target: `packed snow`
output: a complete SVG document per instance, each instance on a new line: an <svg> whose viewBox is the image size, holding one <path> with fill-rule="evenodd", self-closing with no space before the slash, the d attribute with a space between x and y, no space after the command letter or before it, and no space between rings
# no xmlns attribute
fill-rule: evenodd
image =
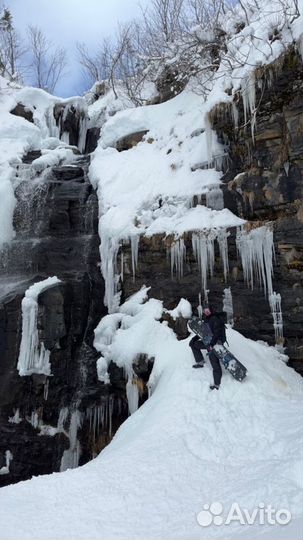
<svg viewBox="0 0 303 540"><path fill-rule="evenodd" d="M284 356L268 345L251 341L230 328L226 332L230 350L248 367L247 379L240 384L224 371L220 392L213 393L208 389L212 379L212 371L209 364L197 371L192 369L193 357L188 344L190 338L180 341L166 323L161 321L162 303L147 296L148 288L143 288L120 307L120 312L103 319L103 327L96 332L96 340L106 357L106 350L118 363L129 367L137 354L144 352L156 359L150 379L151 396L119 429L110 445L93 461L78 469L36 478L0 490L1 540L29 539L34 540L95 539L155 538L206 539L211 538L260 538L293 540L299 533L302 516L302 431L301 412L303 383L301 377L286 365ZM250 525L235 519L228 525L224 523L233 504L250 514L270 505L277 511L283 510L292 513L289 525L259 524L260 518ZM222 505L222 524L203 525L205 505ZM115 332L114 316L123 323ZM74 423L76 431L78 421L75 416ZM104 339L106 326L108 339Z"/></svg>
<svg viewBox="0 0 303 540"><path fill-rule="evenodd" d="M201 163L207 164L209 160L206 134L204 130L204 119L207 109L200 97L190 90L186 91L164 104L145 106L119 112L107 121L103 127L98 147L92 156L92 162L90 168L90 178L99 193L101 253L102 274L105 280L105 302L111 312L114 312L117 278L117 256L122 242L128 240L138 248L138 238L143 235L150 236L157 234L173 235L177 241L187 231L219 230L241 225L245 222L222 207L222 194L219 188L221 173L212 168L200 168ZM114 147L117 141L126 136L139 131L148 131L142 141L128 151L120 152ZM200 204L192 208L193 196L201 197L209 192L217 193L207 207ZM182 273L182 256L178 256L177 249L171 253L173 273L176 255L178 259L176 273ZM212 151L216 154L224 151L213 138ZM216 209L215 201L216 197L221 201Z"/></svg>

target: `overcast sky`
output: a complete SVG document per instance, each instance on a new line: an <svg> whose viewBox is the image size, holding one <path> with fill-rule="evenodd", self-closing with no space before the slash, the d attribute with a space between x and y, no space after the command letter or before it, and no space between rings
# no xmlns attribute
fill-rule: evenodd
<svg viewBox="0 0 303 540"><path fill-rule="evenodd" d="M124 22L132 18L140 13L139 3L147 5L149 0L4 0L0 5L3 4L11 10L15 23L16 28L25 35L27 25L39 26L48 38L57 44L66 48L68 52L68 68L69 74L61 84L57 86L56 94L64 97L77 94L81 91L83 85L79 66L76 61L76 41L85 42L93 50L94 45L115 31L118 21Z"/></svg>

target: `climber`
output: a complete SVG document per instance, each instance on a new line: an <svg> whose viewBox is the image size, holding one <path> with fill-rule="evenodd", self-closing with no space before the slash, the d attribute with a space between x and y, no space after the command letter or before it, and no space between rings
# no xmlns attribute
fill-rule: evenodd
<svg viewBox="0 0 303 540"><path fill-rule="evenodd" d="M222 344L226 341L225 324L219 314L215 312L211 306L208 306L203 309L204 315L204 322L208 324L212 334L212 338L210 343L207 347L201 338L196 335L192 338L189 344L195 357L196 363L192 366L195 368L199 368L204 366L205 361L201 349L207 349L209 359L213 370L214 384L210 386L210 390L216 389L218 390L220 386L222 375L222 371L220 363L214 350L214 346L217 344Z"/></svg>

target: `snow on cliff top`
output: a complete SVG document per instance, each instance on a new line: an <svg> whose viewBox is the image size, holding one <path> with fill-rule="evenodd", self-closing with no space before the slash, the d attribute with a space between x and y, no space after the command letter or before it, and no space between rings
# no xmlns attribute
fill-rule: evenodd
<svg viewBox="0 0 303 540"><path fill-rule="evenodd" d="M110 445L93 461L77 469L36 478L0 490L0 540L135 539L171 539L248 538L252 540L263 536L272 540L278 537L291 540L297 537L302 515L302 428L301 415L303 382L301 377L285 365L284 358L274 348L248 340L229 328L227 336L231 351L244 362L248 370L247 380L239 384L225 371L220 392L211 392L212 372L208 362L203 370L192 370L192 354L187 339L179 342L167 324L159 321L162 309L161 301L151 299L145 303L146 290L142 290L119 310L124 322L112 340L112 354L127 363L139 349L156 358L151 378L152 394L149 400L121 426ZM223 504L222 518L226 516L233 502L250 511L263 505L290 511L293 519L288 526L258 525L258 520L252 525L241 525L237 520L228 525L201 526L196 519L204 505L217 502ZM109 316L108 325L117 314Z"/></svg>
<svg viewBox="0 0 303 540"><path fill-rule="evenodd" d="M53 108L56 103L67 104L71 101L76 102L79 107L87 108L83 98L77 98L63 99L55 97L40 89L28 87L21 87L13 83L9 83L5 78L0 77L0 249L3 244L12 240L14 236L13 221L13 216L16 200L14 194L14 187L20 181L20 177L16 177L16 167L22 163L22 156L31 150L41 150L43 154L35 170L40 171L50 165L54 165L67 159L72 160L74 155L66 143L59 140L59 132L53 114ZM19 103L23 104L33 115L33 123L21 117L9 113Z"/></svg>

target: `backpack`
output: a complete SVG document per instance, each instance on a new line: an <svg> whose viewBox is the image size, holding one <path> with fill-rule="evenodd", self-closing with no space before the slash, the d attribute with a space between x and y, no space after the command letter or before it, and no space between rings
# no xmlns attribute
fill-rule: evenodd
<svg viewBox="0 0 303 540"><path fill-rule="evenodd" d="M226 341L227 343L226 334L227 315L228 314L224 311L220 312L217 312L216 315L218 318L220 322L220 338L223 345Z"/></svg>

